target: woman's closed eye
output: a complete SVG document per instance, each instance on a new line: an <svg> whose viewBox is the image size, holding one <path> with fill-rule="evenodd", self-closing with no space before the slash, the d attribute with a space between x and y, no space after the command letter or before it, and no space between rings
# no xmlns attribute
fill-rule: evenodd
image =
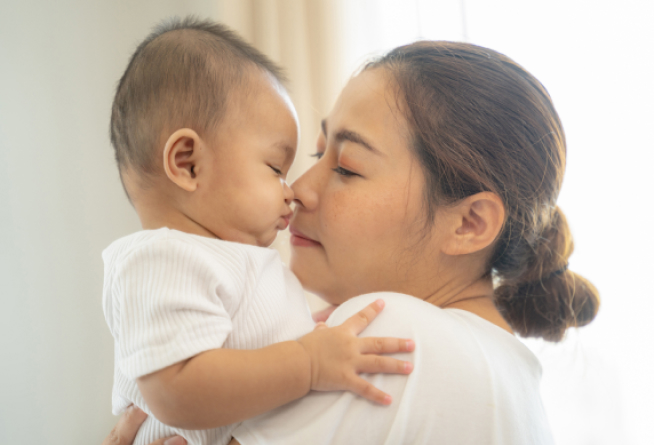
<svg viewBox="0 0 654 445"><path fill-rule="evenodd" d="M276 175L280 176L282 175L282 171L280 169L276 168L271 165L268 166L274 171Z"/></svg>
<svg viewBox="0 0 654 445"><path fill-rule="evenodd" d="M332 169L332 170L338 174L342 176L346 177L361 176L358 174L353 172L343 168L344 167L338 166Z"/></svg>
<svg viewBox="0 0 654 445"><path fill-rule="evenodd" d="M340 166L331 169L335 172L341 176L346 177L360 176L360 175L344 168ZM310 155L310 156L318 159L319 160L324 156L325 152L323 151L318 151L316 152Z"/></svg>

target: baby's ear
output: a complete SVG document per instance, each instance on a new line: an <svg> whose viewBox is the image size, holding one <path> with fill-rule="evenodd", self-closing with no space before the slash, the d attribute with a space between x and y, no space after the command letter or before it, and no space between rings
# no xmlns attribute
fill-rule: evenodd
<svg viewBox="0 0 654 445"><path fill-rule="evenodd" d="M499 234L504 224L505 210L502 200L493 192L480 192L466 198L448 210L448 219L450 223L448 229L448 238L444 246L444 252L450 255L459 255L477 252L491 245Z"/></svg>
<svg viewBox="0 0 654 445"><path fill-rule="evenodd" d="M167 176L170 180L185 191L191 192L197 190L197 163L202 142L198 134L193 130L186 128L175 130L168 139L164 148L163 157L164 169Z"/></svg>

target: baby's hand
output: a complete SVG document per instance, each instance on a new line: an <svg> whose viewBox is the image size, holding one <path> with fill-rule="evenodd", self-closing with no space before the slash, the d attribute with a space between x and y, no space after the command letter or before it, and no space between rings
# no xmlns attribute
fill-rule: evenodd
<svg viewBox="0 0 654 445"><path fill-rule="evenodd" d="M363 373L382 373L409 374L413 369L412 363L377 355L380 354L413 351L415 346L412 340L392 338L358 338L357 336L370 324L383 308L384 304L383 300L377 300L347 320L340 326L329 328L323 323L319 323L313 331L298 340L308 353L311 361L311 389L321 391L348 390L368 399L386 405L391 404L391 396L378 389L357 374Z"/></svg>

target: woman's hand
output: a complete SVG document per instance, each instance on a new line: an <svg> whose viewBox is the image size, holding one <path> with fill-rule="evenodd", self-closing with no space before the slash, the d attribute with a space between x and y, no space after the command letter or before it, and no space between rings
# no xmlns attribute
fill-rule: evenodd
<svg viewBox="0 0 654 445"><path fill-rule="evenodd" d="M370 324L383 308L384 304L383 300L377 300L347 320L340 326L329 328L322 322L317 325L313 332L306 335L298 340L308 353L311 364L311 389L321 391L348 390L372 401L387 405L391 403L391 396L386 394L358 375L362 373L382 373L409 374L413 368L412 363L377 355L391 353L413 351L415 346L412 340L392 338L358 338L359 334Z"/></svg>
<svg viewBox="0 0 654 445"><path fill-rule="evenodd" d="M136 406L130 405L123 414L116 425L107 437L102 443L102 445L132 445L140 427L147 417L145 413ZM187 445L187 441L180 436L172 436L174 437L163 438L156 441L149 445Z"/></svg>

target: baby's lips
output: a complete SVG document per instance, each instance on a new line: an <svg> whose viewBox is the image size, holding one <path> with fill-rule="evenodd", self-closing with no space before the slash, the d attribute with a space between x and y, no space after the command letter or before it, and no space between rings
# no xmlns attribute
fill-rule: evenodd
<svg viewBox="0 0 654 445"><path fill-rule="evenodd" d="M282 221L282 228L281 226L280 230L285 230L288 226L290 222L290 217L291 219L292 214L288 214L290 215L283 216L281 217Z"/></svg>

